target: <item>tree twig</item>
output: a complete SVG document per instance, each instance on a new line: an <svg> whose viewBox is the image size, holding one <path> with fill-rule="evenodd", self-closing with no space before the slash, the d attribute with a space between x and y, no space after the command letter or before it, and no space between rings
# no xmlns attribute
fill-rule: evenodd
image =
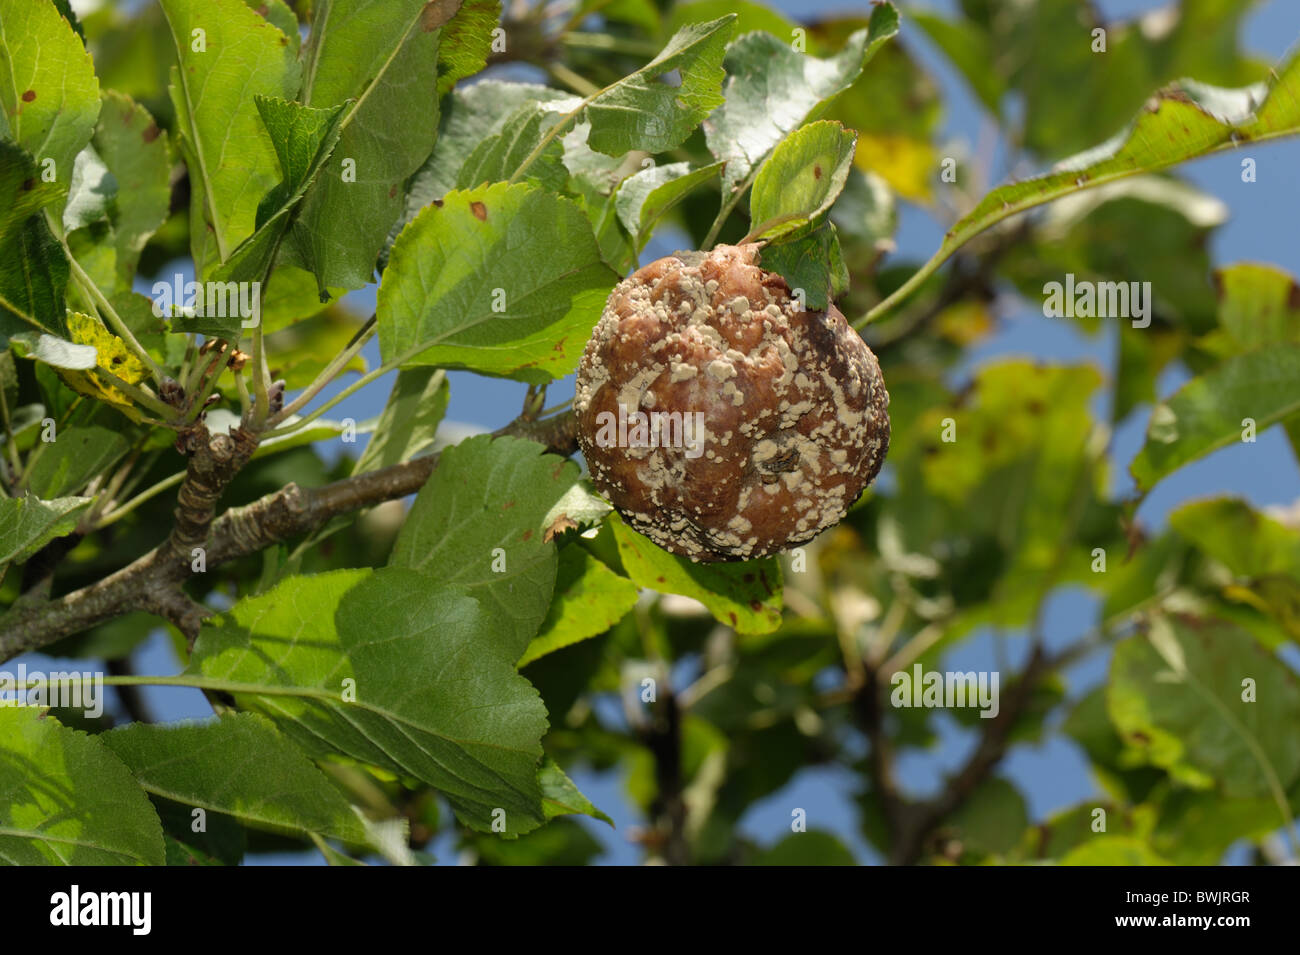
<svg viewBox="0 0 1300 955"><path fill-rule="evenodd" d="M133 610L145 610L168 619L191 639L207 610L180 592L180 585L195 573L194 548L203 547L205 570L310 532L333 517L417 492L437 466L438 455L427 456L309 490L291 484L246 506L229 509L213 520L216 503L222 491L256 448L250 434L239 428L231 435L208 436L203 425L181 437L192 451L190 465L178 496L177 523L166 541L134 562L95 583L51 601L14 607L0 621L0 662ZM568 456L575 446L576 425L570 414L504 428L496 432L540 441L550 450Z"/></svg>
<svg viewBox="0 0 1300 955"><path fill-rule="evenodd" d="M1011 732L1032 696L1039 681L1062 661L1044 654L1041 645L1035 645L1027 665L1001 705L997 716L987 721L975 750L939 794L929 800L911 801L902 796L893 777L893 753L883 726L883 712L880 702L884 690L875 673L855 698L855 706L871 747L868 766L873 792L879 802L890 833L889 863L899 865L913 865L924 856L930 838L947 817L962 807L1005 755Z"/></svg>

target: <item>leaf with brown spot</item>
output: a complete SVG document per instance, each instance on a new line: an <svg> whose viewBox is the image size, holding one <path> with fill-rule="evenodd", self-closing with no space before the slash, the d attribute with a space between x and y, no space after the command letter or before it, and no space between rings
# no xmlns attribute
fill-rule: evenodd
<svg viewBox="0 0 1300 955"><path fill-rule="evenodd" d="M580 525L566 514L560 514L544 529L543 542L550 542L567 531L578 529Z"/></svg>
<svg viewBox="0 0 1300 955"><path fill-rule="evenodd" d="M577 204L528 183L499 183L469 190L448 192L444 208L426 207L405 227L394 243L378 294L377 313L381 354L386 362L401 358L406 364L461 368L541 384L572 372L617 276L603 261L589 221Z"/></svg>
<svg viewBox="0 0 1300 955"><path fill-rule="evenodd" d="M974 236L1015 214L1084 189L1099 186L1134 175L1158 171L1209 154L1237 147L1240 143L1258 138L1272 138L1300 134L1300 54L1294 53L1271 75L1268 93L1261 103L1257 86L1234 89L1174 86L1161 91L1127 128L1104 143L1059 162L1045 175L1000 186L988 193L969 213L956 223L926 268L934 269Z"/></svg>
<svg viewBox="0 0 1300 955"><path fill-rule="evenodd" d="M429 0L421 11L420 20L420 27L425 32L431 32L438 29L448 23L462 7L462 0Z"/></svg>
<svg viewBox="0 0 1300 955"><path fill-rule="evenodd" d="M625 573L635 583L648 589L690 597L703 603L715 619L745 634L770 633L780 626L782 615L782 596L780 592L770 593L755 580L746 581L743 577L757 569L761 575L770 572L779 581L780 567L774 557L741 563L695 563L661 549L650 540L633 530L616 514L611 514L607 523L613 532Z"/></svg>

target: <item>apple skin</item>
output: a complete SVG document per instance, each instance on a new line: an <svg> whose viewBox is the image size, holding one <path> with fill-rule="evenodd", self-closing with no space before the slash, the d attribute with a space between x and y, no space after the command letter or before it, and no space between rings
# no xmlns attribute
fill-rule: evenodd
<svg viewBox="0 0 1300 955"><path fill-rule="evenodd" d="M730 561L761 557L804 543L838 522L879 472L889 447L888 396L876 357L833 305L824 310L805 310L780 276L758 267L758 245L719 246L709 253L679 252L644 266L615 287L580 361L575 398L579 442L595 484L632 527L669 551L697 561Z"/></svg>

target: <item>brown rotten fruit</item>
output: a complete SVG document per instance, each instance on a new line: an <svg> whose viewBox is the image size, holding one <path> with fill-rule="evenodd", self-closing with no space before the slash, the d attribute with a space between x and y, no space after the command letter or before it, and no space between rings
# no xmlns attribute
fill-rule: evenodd
<svg viewBox="0 0 1300 955"><path fill-rule="evenodd" d="M667 550L700 561L739 560L764 556L807 541L838 522L882 467L889 441L888 397L876 358L833 304L825 311L804 310L780 276L756 266L758 245L719 246L709 253L679 252L641 268L615 288L585 350L578 372L575 402L579 442L596 485L631 526Z"/></svg>

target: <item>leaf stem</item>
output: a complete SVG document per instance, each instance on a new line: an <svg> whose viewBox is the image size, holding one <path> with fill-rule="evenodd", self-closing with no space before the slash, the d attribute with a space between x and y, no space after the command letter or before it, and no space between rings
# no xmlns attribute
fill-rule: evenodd
<svg viewBox="0 0 1300 955"><path fill-rule="evenodd" d="M11 418L7 400L3 387L0 387L0 413L3 417L3 425L5 433L6 453L9 457L15 479L21 470L21 460L18 454L12 429Z"/></svg>
<svg viewBox="0 0 1300 955"><path fill-rule="evenodd" d="M286 412L290 413L288 407L267 422L273 429L263 432L263 438L278 437L293 433L312 421L329 409L367 385L393 370L416 355L433 347L430 342L421 342L383 365L364 375L352 384L307 415L284 427L274 427L282 422L287 416Z"/></svg>
<svg viewBox="0 0 1300 955"><path fill-rule="evenodd" d="M216 353L216 359L209 366L209 371L201 392L189 407L189 418L191 422L196 421L202 414L207 400L214 390L221 376L225 362L225 352L221 351Z"/></svg>
<svg viewBox="0 0 1300 955"><path fill-rule="evenodd" d="M262 330L262 323L259 319L257 326L253 331L252 374L255 395L252 418L255 430L260 430L267 422L269 414L269 370L266 366L264 350L264 338Z"/></svg>
<svg viewBox="0 0 1300 955"><path fill-rule="evenodd" d="M121 391L130 397L134 401L158 415L165 421L175 417L176 410L151 393L140 387L126 381L104 368L96 366L92 371L108 385Z"/></svg>
<svg viewBox="0 0 1300 955"><path fill-rule="evenodd" d="M638 56L653 57L659 53L659 48L652 43L643 43L630 39L603 33L582 31L566 33L559 38L561 43L567 46L586 49L625 53Z"/></svg>
<svg viewBox="0 0 1300 955"><path fill-rule="evenodd" d="M739 201L740 197L751 187L757 173L757 167L754 167L742 182L735 187L730 196L725 196L718 214L700 246L708 250L712 247L726 220Z"/></svg>
<svg viewBox="0 0 1300 955"><path fill-rule="evenodd" d="M245 420L248 415L251 404L251 400L247 384L242 369L234 373L235 382L240 404L240 408L241 420Z"/></svg>
<svg viewBox="0 0 1300 955"><path fill-rule="evenodd" d="M373 314L361 328L340 354L336 356L294 400L289 403L268 422L272 428L303 408L346 368L347 364L359 353L373 336L377 327L377 317Z"/></svg>
<svg viewBox="0 0 1300 955"><path fill-rule="evenodd" d="M943 246L919 269L892 293L872 308L860 319L852 324L855 329L860 330L870 323L892 311L900 303L906 299L946 262L962 243L951 247Z"/></svg>
<svg viewBox="0 0 1300 955"><path fill-rule="evenodd" d="M95 524L95 530L101 529L125 516L147 501L171 487L178 485L185 479L186 472L180 471L156 483L121 505L106 512Z"/></svg>
<svg viewBox="0 0 1300 955"><path fill-rule="evenodd" d="M174 686L237 694L246 694L262 696L288 696L340 701L342 697L337 693L312 687L282 687L251 683L244 683L213 678L195 674L182 673L174 676L128 675L111 675L103 677L103 684L107 686Z"/></svg>
<svg viewBox="0 0 1300 955"><path fill-rule="evenodd" d="M18 489L25 490L27 482L33 467L45 450L45 449L55 442L42 440L36 443L34 449L29 455L22 475L18 482ZM55 435L64 429L73 414L84 400L83 396L78 395L65 411L61 419L56 421L55 430Z"/></svg>
<svg viewBox="0 0 1300 955"><path fill-rule="evenodd" d="M162 369L145 350L90 276L84 270L76 260L66 242L65 238L59 235L60 243L69 263L70 271L95 305L101 316L118 336L149 370L154 382L160 384L165 375Z"/></svg>
<svg viewBox="0 0 1300 955"><path fill-rule="evenodd" d="M557 80L567 85L580 95L590 97L600 93L600 88L563 64L558 62L547 64L547 71Z"/></svg>

